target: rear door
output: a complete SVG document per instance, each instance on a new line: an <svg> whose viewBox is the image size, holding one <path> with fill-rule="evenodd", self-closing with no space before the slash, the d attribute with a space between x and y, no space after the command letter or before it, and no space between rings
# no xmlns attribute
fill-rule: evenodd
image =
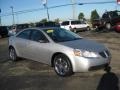
<svg viewBox="0 0 120 90"><path fill-rule="evenodd" d="M82 21L81 22L81 28L87 28L89 26L86 22Z"/></svg>
<svg viewBox="0 0 120 90"><path fill-rule="evenodd" d="M20 56L26 58L28 52L27 48L26 48L30 41L30 38L31 30L26 30L22 32L17 35L15 39L15 46Z"/></svg>
<svg viewBox="0 0 120 90"><path fill-rule="evenodd" d="M71 24L72 28L81 29L87 27L86 23L85 23L81 21L71 21Z"/></svg>

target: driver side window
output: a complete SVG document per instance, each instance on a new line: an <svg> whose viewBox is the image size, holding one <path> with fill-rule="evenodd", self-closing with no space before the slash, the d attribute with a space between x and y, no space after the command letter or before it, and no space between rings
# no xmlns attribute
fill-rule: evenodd
<svg viewBox="0 0 120 90"><path fill-rule="evenodd" d="M41 40L49 42L48 41L46 37L45 37L43 33L38 30L33 30L31 35L31 39L32 41L36 41L39 42Z"/></svg>

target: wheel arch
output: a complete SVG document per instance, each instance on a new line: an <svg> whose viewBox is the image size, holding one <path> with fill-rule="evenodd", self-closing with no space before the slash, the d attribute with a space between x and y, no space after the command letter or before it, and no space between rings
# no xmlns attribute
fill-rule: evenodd
<svg viewBox="0 0 120 90"><path fill-rule="evenodd" d="M11 45L7 48L9 49L13 48L15 51L18 56L19 54L19 53L15 48L15 47Z"/></svg>
<svg viewBox="0 0 120 90"><path fill-rule="evenodd" d="M10 48L14 48L11 44L9 47L10 50Z"/></svg>
<svg viewBox="0 0 120 90"><path fill-rule="evenodd" d="M63 54L64 55L68 58L70 63L72 67L73 70L73 66L71 61L69 57L67 57L69 56L64 53L60 52L57 52L53 54L51 60L51 65L53 68L54 64L54 60L55 56L60 55L58 54Z"/></svg>

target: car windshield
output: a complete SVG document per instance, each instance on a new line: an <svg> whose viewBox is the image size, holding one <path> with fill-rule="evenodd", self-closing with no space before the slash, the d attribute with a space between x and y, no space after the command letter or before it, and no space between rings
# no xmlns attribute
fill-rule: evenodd
<svg viewBox="0 0 120 90"><path fill-rule="evenodd" d="M53 41L58 42L72 41L75 40L81 39L83 38L78 35L70 31L60 28L56 28L54 29L45 29L44 31Z"/></svg>
<svg viewBox="0 0 120 90"><path fill-rule="evenodd" d="M111 15L111 17L116 17L120 16L120 11L115 11L110 13Z"/></svg>

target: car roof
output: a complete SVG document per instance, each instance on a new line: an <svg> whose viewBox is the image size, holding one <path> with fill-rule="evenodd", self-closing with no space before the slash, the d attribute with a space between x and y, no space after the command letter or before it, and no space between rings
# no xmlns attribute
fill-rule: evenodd
<svg viewBox="0 0 120 90"><path fill-rule="evenodd" d="M47 29L52 29L61 28L59 27L46 27L42 28L38 27L32 27L34 28L29 28L23 29L18 32L17 32L16 36L17 35L22 32L30 29L30 30L35 29L42 31L46 30Z"/></svg>
<svg viewBox="0 0 120 90"><path fill-rule="evenodd" d="M105 13L117 12L120 12L119 10L115 10L111 11L106 11Z"/></svg>
<svg viewBox="0 0 120 90"><path fill-rule="evenodd" d="M43 28L39 27L36 27L32 28L28 28L24 30L33 29L34 29L43 30L41 31L48 29L52 29L61 28L59 27L41 27Z"/></svg>
<svg viewBox="0 0 120 90"><path fill-rule="evenodd" d="M60 27L41 27L43 28L38 28L43 30L48 29L55 29Z"/></svg>
<svg viewBox="0 0 120 90"><path fill-rule="evenodd" d="M64 22L75 21L81 21L79 20L65 20L67 21L62 21Z"/></svg>

